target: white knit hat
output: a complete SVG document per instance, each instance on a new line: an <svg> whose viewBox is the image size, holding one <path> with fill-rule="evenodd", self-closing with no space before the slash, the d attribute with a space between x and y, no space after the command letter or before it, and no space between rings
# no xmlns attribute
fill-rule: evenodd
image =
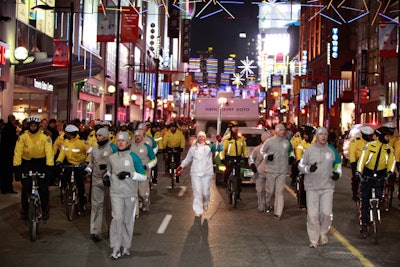
<svg viewBox="0 0 400 267"><path fill-rule="evenodd" d="M121 132L119 133L118 133L117 137L117 141L120 140L124 140L128 142L129 144L130 140L129 135L127 132Z"/></svg>
<svg viewBox="0 0 400 267"><path fill-rule="evenodd" d="M328 134L328 132L326 128L324 127L319 127L316 131L316 135L323 134Z"/></svg>
<svg viewBox="0 0 400 267"><path fill-rule="evenodd" d="M197 138L199 138L201 136L206 137L206 133L203 131L199 131L201 132L198 132Z"/></svg>

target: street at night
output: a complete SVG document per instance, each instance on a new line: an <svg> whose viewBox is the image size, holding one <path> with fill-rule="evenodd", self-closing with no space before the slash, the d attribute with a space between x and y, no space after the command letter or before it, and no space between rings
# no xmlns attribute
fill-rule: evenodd
<svg viewBox="0 0 400 267"><path fill-rule="evenodd" d="M1 206L0 229L3 240L0 244L1 266L125 266L129 265L142 266L340 266L398 266L400 244L398 240L400 229L398 225L400 215L398 198L393 201L393 208L388 212L383 213L378 244L374 244L372 238L359 239L358 214L350 193L350 169L345 167L343 176L336 184L336 191L334 195L334 215L333 226L329 234L329 244L315 248L308 248L308 241L306 229L306 212L298 209L293 190L286 186L284 216L284 220L274 220L273 216L257 212L254 185L247 185L243 187L242 201L238 203L237 209L233 209L229 204L225 188L212 186L210 209L200 218L196 218L192 210L191 185L187 170L183 172L182 181L176 189L168 188L170 182L166 175L162 173L159 178L160 182L151 193L151 207L148 213L141 212L135 223L131 255L122 257L116 261L109 258L110 250L108 237L97 243L90 240L89 229L89 212L69 222L66 217L64 206L60 203L58 187L51 187L51 204L50 219L47 224L40 224L38 240L30 242L28 227L19 217L20 206L18 203L19 195L0 195Z"/></svg>

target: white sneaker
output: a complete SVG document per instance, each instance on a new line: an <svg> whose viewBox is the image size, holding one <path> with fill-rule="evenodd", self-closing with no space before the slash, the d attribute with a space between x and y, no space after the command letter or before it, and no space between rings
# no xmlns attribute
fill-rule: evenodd
<svg viewBox="0 0 400 267"><path fill-rule="evenodd" d="M114 248L112 254L111 253L110 257L115 260L119 258L121 255L120 250L116 248Z"/></svg>
<svg viewBox="0 0 400 267"><path fill-rule="evenodd" d="M208 210L208 204L206 204L203 206L203 210L206 211Z"/></svg>
<svg viewBox="0 0 400 267"><path fill-rule="evenodd" d="M320 245L324 245L328 244L328 236L326 234L322 234L320 237Z"/></svg>
<svg viewBox="0 0 400 267"><path fill-rule="evenodd" d="M124 247L122 255L125 256L130 256L130 254L131 254L129 249L125 248Z"/></svg>
<svg viewBox="0 0 400 267"><path fill-rule="evenodd" d="M317 248L317 244L315 244L310 242L309 245L310 248Z"/></svg>
<svg viewBox="0 0 400 267"><path fill-rule="evenodd" d="M203 215L200 213L196 213L195 216L197 217L201 217Z"/></svg>

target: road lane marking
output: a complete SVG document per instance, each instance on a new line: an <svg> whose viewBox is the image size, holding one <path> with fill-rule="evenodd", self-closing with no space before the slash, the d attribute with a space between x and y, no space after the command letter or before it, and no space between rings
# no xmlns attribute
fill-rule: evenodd
<svg viewBox="0 0 400 267"><path fill-rule="evenodd" d="M162 222L157 231L158 234L163 234L165 231L172 217L172 215L168 214L164 217L164 218Z"/></svg>
<svg viewBox="0 0 400 267"><path fill-rule="evenodd" d="M368 259L364 257L362 253L352 245L350 243L343 235L338 232L332 225L330 230L337 240L348 249L350 250L352 254L356 256L360 261L362 265L368 267L372 267L374 266Z"/></svg>
<svg viewBox="0 0 400 267"><path fill-rule="evenodd" d="M359 250L352 245L351 245L349 241L332 226L331 225L330 230L330 231L339 242L350 251L353 255L357 257L362 265L366 267L373 267L374 265L366 258L363 255ZM295 198L297 198L297 196L293 189L289 186L285 184L285 189Z"/></svg>
<svg viewBox="0 0 400 267"><path fill-rule="evenodd" d="M187 188L187 186L180 186L181 189L180 190L178 194L178 196L183 196Z"/></svg>

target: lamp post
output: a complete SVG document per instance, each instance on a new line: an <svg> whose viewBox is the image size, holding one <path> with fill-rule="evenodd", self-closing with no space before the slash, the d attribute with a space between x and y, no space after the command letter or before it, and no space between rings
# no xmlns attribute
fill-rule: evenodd
<svg viewBox="0 0 400 267"><path fill-rule="evenodd" d="M48 5L37 5L33 7L32 6L32 10L38 9L49 10L61 9L65 9L69 8L70 10L69 28L68 39L68 63L67 94L67 111L66 109L67 115L67 123L69 124L71 119L70 116L71 105L72 91L72 66L73 44L73 32L74 28L73 19L74 7L74 3L72 0L69 7L65 6L56 6L52 7Z"/></svg>

